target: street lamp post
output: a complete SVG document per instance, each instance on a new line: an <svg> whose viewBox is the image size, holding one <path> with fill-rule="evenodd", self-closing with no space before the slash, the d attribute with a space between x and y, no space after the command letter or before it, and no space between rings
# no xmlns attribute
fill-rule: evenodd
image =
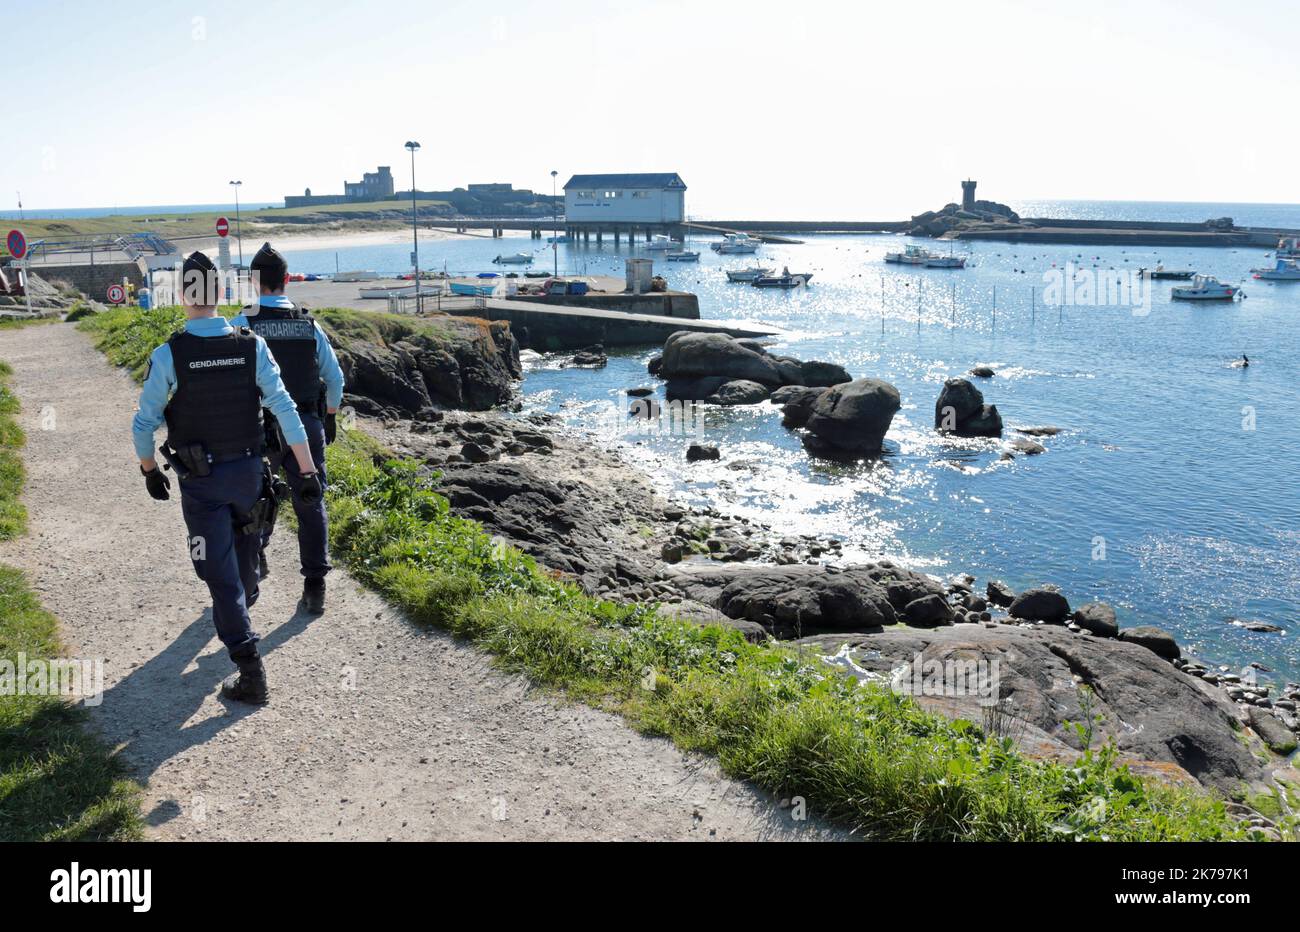
<svg viewBox="0 0 1300 932"><path fill-rule="evenodd" d="M233 180L228 183L234 187L235 193L237 224L237 238L239 262L242 271L243 264L242 251L242 227L240 214L239 197L239 190L242 185L242 180Z"/></svg>
<svg viewBox="0 0 1300 932"><path fill-rule="evenodd" d="M553 170L551 172L553 191L553 232L552 245L554 260L554 276L558 278L558 241L559 237L558 230L558 205L556 199L556 187L557 171Z"/></svg>
<svg viewBox="0 0 1300 932"><path fill-rule="evenodd" d="M411 152L411 189L413 240L413 260L417 307L417 313L422 312L422 303L420 273L418 255L418 231L415 174L415 153L421 148L419 143L415 141L406 141L405 148Z"/></svg>

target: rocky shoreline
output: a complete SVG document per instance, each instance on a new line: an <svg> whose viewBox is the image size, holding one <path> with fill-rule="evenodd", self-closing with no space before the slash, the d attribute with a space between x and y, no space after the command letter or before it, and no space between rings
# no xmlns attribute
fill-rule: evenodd
<svg viewBox="0 0 1300 932"><path fill-rule="evenodd" d="M1252 677L1187 658L1171 635L1151 626L1122 628L1114 610L1103 602L1071 607L1066 595L1047 585L1017 593L993 579L980 588L969 575L941 581L885 561L843 566L840 541L784 535L766 524L672 503L615 454L569 432L550 414L521 415L515 402L472 413L439 404L400 406L368 396L349 396L367 431L395 452L437 469L452 508L556 571L568 574L594 596L659 604L665 613L696 622L729 625L755 641L772 637L814 650L866 677L885 679L916 662L983 663L1001 670L994 697L917 694L917 700L943 714L988 724L991 713L1032 753L1064 755L1081 749L1075 724L1095 715L1094 743L1112 737L1126 761L1166 779L1196 780L1241 801L1263 794L1286 800L1283 781L1300 781L1285 759L1294 750L1300 685L1269 686ZM943 389L950 403L936 405L936 430L947 407L977 418L982 434L991 416L979 393L951 383ZM410 380L421 369L417 360L387 370ZM511 351L496 337L480 346L509 360ZM799 402L774 396L785 388L760 384L769 401ZM730 379L691 387L713 396ZM811 387L819 400L844 385Z"/></svg>

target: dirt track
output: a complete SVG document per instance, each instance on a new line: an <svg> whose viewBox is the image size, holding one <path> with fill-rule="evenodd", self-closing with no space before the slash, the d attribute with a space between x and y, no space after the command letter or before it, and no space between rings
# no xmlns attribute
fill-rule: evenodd
<svg viewBox="0 0 1300 932"><path fill-rule="evenodd" d="M92 719L145 786L148 832L162 839L744 839L810 837L818 831L793 824L772 800L720 775L712 762L683 755L665 741L641 737L612 716L532 695L523 680L493 670L484 655L439 633L416 628L339 570L332 574L329 609L317 620L294 611L301 590L292 535L279 532L272 548L272 575L254 612L273 689L272 705L253 711L219 700L216 686L233 668L213 633L205 590L188 563L178 501L155 503L146 493L130 448L129 425L137 390L126 374L112 368L70 324L0 332L0 357L12 363L26 427L30 534L0 548L0 560L26 568L44 604L59 617L71 655L105 661L105 694Z"/></svg>

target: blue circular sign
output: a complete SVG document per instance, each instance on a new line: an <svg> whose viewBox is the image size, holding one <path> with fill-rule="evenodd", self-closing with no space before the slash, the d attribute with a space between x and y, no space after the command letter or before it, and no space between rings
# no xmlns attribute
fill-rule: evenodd
<svg viewBox="0 0 1300 932"><path fill-rule="evenodd" d="M8 233L6 244L9 252L15 259L22 259L26 255L27 249L27 242L23 233L16 229Z"/></svg>

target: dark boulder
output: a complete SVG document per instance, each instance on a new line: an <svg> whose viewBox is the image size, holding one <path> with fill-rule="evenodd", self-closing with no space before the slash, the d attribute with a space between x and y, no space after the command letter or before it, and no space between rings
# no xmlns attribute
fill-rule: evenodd
<svg viewBox="0 0 1300 932"><path fill-rule="evenodd" d="M896 624L897 616L884 591L864 574L847 572L808 572L823 568L798 566L774 568L742 575L725 586L719 594L717 607L726 615L758 622L778 636L819 631L858 631Z"/></svg>
<svg viewBox="0 0 1300 932"><path fill-rule="evenodd" d="M1181 651L1174 637L1159 627L1153 626L1139 626L1134 628L1121 630L1118 635L1121 640L1144 647L1161 657L1170 660L1176 659L1181 656Z"/></svg>
<svg viewBox="0 0 1300 932"><path fill-rule="evenodd" d="M1265 709L1249 705L1247 712L1250 726L1271 750L1278 754L1289 755L1297 749L1297 737L1277 717Z"/></svg>
<svg viewBox="0 0 1300 932"><path fill-rule="evenodd" d="M971 368L970 373L973 376L981 378L992 378L995 374L995 370L991 367L982 365Z"/></svg>
<svg viewBox="0 0 1300 932"><path fill-rule="evenodd" d="M1067 600L1062 594L1054 590L1045 588L1029 589L1017 597L1009 606L1009 614L1013 617L1028 620L1055 623L1064 623L1070 615L1070 608Z"/></svg>
<svg viewBox="0 0 1300 932"><path fill-rule="evenodd" d="M693 400L702 401L709 397L730 380L724 376L702 376L698 377L675 377L668 380L665 387L665 396L669 401L686 400Z"/></svg>
<svg viewBox="0 0 1300 932"><path fill-rule="evenodd" d="M664 346L662 363L658 375L670 380L706 377L723 377L723 382L739 379L754 381L772 387L782 385L782 379L774 360L769 356L744 346L737 340L724 334L679 331L670 336Z"/></svg>
<svg viewBox="0 0 1300 932"><path fill-rule="evenodd" d="M986 584L986 594L989 602L994 605L1002 607L1009 607L1014 601L1016 597L1015 591L1001 581L991 580Z"/></svg>
<svg viewBox="0 0 1300 932"><path fill-rule="evenodd" d="M803 384L813 387L830 387L847 382L852 381L852 376L840 365L833 363L813 360L801 362L800 367Z"/></svg>
<svg viewBox="0 0 1300 932"><path fill-rule="evenodd" d="M904 608L904 620L909 626L925 628L930 628L952 624L954 613L944 598L935 593L910 601Z"/></svg>
<svg viewBox="0 0 1300 932"><path fill-rule="evenodd" d="M1074 616L1075 623L1094 634L1100 636L1113 638L1118 636L1119 629L1115 610L1108 604L1104 602L1093 602L1084 605L1075 611Z"/></svg>
<svg viewBox="0 0 1300 932"><path fill-rule="evenodd" d="M726 406L732 406L756 404L766 400L770 393L767 387L759 383L746 380L735 380L723 384L713 393L704 400L709 403Z"/></svg>
<svg viewBox="0 0 1300 932"><path fill-rule="evenodd" d="M871 456L881 453L883 441L895 413L901 408L901 399L898 391L893 385L878 379L863 378L829 388L814 402L806 425L809 432L804 441L811 451L823 455Z"/></svg>
<svg viewBox="0 0 1300 932"><path fill-rule="evenodd" d="M708 444L690 444L685 454L687 462L692 462L716 460L720 460L720 450L716 445Z"/></svg>
<svg viewBox="0 0 1300 932"><path fill-rule="evenodd" d="M946 381L936 402L935 408L934 425L938 431L965 436L1000 436L1002 431L1002 421L995 406L985 405L982 393L968 380L961 378L953 378Z"/></svg>

